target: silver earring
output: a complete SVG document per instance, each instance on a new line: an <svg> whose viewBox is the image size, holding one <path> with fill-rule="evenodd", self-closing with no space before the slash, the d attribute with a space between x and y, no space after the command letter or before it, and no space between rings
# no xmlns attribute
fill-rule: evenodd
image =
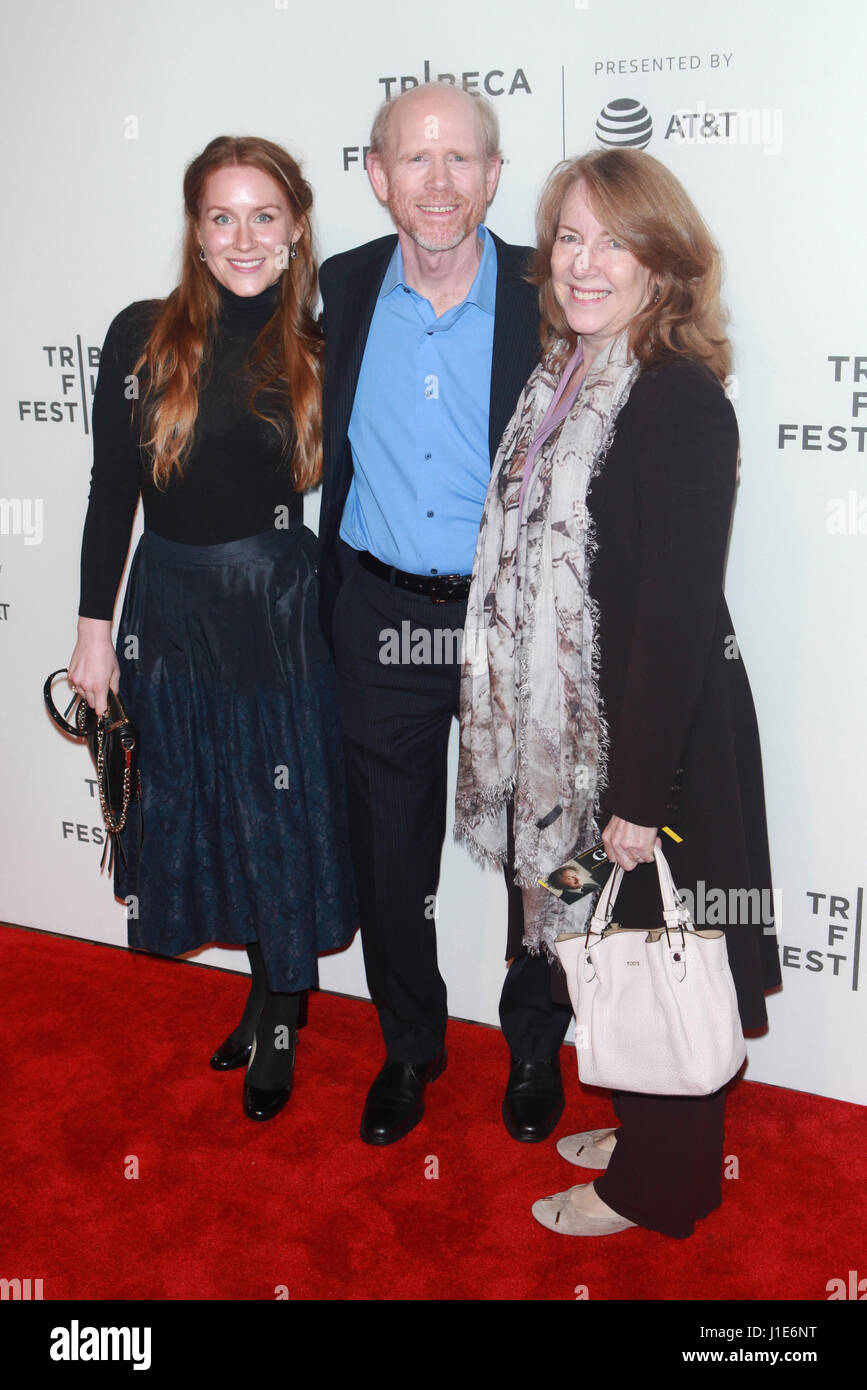
<svg viewBox="0 0 867 1390"><path fill-rule="evenodd" d="M660 297L660 287L657 283L654 287L653 299L653 303L657 303Z"/></svg>
<svg viewBox="0 0 867 1390"><path fill-rule="evenodd" d="M289 253L289 257L293 260L297 258L297 243L293 241L290 245Z"/></svg>
<svg viewBox="0 0 867 1390"><path fill-rule="evenodd" d="M200 248L199 257L200 261L206 262L207 258L204 248L202 244L200 244Z"/></svg>

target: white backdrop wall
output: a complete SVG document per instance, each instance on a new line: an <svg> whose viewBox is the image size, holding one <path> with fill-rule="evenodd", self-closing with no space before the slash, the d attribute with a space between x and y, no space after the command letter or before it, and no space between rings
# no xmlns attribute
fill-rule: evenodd
<svg viewBox="0 0 867 1390"><path fill-rule="evenodd" d="M744 457L726 589L760 717L775 881L780 897L784 990L770 999L771 1032L750 1045L749 1077L851 1100L864 1099L866 1066L860 1028L865 758L864 753L867 358L862 230L864 225L862 61L866 28L861 0L818 6L805 0L730 0L725 7L700 7L688 0L474 0L374 0L318 6L281 0L45 0L5 11L2 67L5 230L0 493L0 645L3 659L0 920L117 944L125 942L125 914L98 873L100 817L85 751L62 740L41 711L41 679L68 658L74 641L80 540L90 469L90 403L102 339L112 315L132 300L164 295L177 279L183 166L217 133L259 133L285 144L302 162L316 192L316 227L321 258L391 229L363 173L363 148L378 101L404 86L444 72L490 93L500 116L506 163L488 224L509 241L531 241L536 194L554 162L595 145L599 114L614 100L644 107L653 129L646 147L682 179L723 247L737 367L729 388L739 419ZM477 869L448 838L440 887L438 937L452 1015L494 1023L503 973L505 894L499 877ZM322 963L322 987L366 994L358 940L349 951ZM238 953L211 950L198 959L238 967ZM317 526L318 496L306 502L307 524Z"/></svg>

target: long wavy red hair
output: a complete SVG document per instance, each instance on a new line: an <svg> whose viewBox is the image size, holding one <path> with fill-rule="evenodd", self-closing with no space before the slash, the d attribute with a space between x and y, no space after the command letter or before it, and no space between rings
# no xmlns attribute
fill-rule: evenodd
<svg viewBox="0 0 867 1390"><path fill-rule="evenodd" d="M721 264L719 252L708 228L677 178L656 158L634 149L598 150L560 163L550 174L536 210L537 246L527 279L539 288L541 347L555 369L562 367L578 343L554 294L551 279L551 254L564 201L572 185L583 179L595 216L651 273L653 300L637 313L629 325L629 348L644 370L672 357L685 356L703 363L724 383L731 368L731 350L726 331L727 316L720 303Z"/></svg>
<svg viewBox="0 0 867 1390"><path fill-rule="evenodd" d="M198 227L206 181L213 172L230 165L249 165L270 176L285 194L293 217L303 222L303 232L296 246L296 257L280 275L278 307L251 346L247 364L253 381L250 403L254 412L277 430L296 490L310 488L320 482L322 463L321 418L321 369L322 335L312 312L317 290L317 268L313 252L311 222L312 191L295 160L280 146L263 138L220 136L211 141L186 169L184 180L185 227L180 284L162 303L141 356L134 369L146 379L141 402L143 445L151 456L155 483L163 488L173 475L181 475L192 444L198 409L198 392L208 345L216 327L220 300L216 281L199 255Z"/></svg>

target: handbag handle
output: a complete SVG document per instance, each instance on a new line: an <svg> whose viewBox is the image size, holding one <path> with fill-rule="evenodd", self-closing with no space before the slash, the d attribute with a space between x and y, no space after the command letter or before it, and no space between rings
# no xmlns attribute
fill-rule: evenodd
<svg viewBox="0 0 867 1390"><path fill-rule="evenodd" d="M52 719L63 732L80 740L90 737L95 733L98 723L104 719L108 719L108 726L111 731L124 722L127 717L119 696L110 687L107 694L108 704L103 716L97 716L83 696L75 692L63 716L58 711L53 700L52 683L57 676L68 673L68 668L60 668L47 676L43 689L43 695L46 708ZM72 709L78 700L78 706L76 712L76 724L70 724L65 717Z"/></svg>
<svg viewBox="0 0 867 1390"><path fill-rule="evenodd" d="M654 847L654 855L663 907L663 918L667 929L682 929L691 924L688 909L679 899L667 860L659 847ZM610 924L614 905L622 882L624 871L619 864L614 867L601 892L587 930L588 937L592 930L603 932Z"/></svg>
<svg viewBox="0 0 867 1390"><path fill-rule="evenodd" d="M79 740L85 739L89 730L78 725L70 724L65 717L61 715L54 703L52 689L52 683L58 675L69 673L67 668L59 668L46 678L43 688L43 695L46 708L52 719L63 732ZM87 709L86 702L75 692L64 714L69 713L77 701L81 700Z"/></svg>

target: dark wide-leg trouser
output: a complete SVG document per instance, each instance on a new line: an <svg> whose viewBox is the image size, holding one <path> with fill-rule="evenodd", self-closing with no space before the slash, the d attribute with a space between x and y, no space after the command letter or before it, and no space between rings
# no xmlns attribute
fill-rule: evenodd
<svg viewBox="0 0 867 1390"><path fill-rule="evenodd" d="M435 913L447 804L447 754L452 721L459 713L460 647L466 602L435 603L394 586L360 567L348 547L341 547L344 578L333 613L333 637L345 755L350 827L367 981L380 1021L389 1058L415 1062L434 1059L444 1044L447 1014L446 986L438 970ZM552 1005L550 968L541 957L515 961L506 979L504 1030L515 1057L555 1056L568 1023L569 1011Z"/></svg>
<svg viewBox="0 0 867 1390"><path fill-rule="evenodd" d="M670 1236L682 1238L692 1234L694 1224L721 1204L726 1086L706 1097L668 1096L613 1091L614 1109L621 1122L616 1142L607 1171L593 1182L598 1196L625 1219Z"/></svg>

